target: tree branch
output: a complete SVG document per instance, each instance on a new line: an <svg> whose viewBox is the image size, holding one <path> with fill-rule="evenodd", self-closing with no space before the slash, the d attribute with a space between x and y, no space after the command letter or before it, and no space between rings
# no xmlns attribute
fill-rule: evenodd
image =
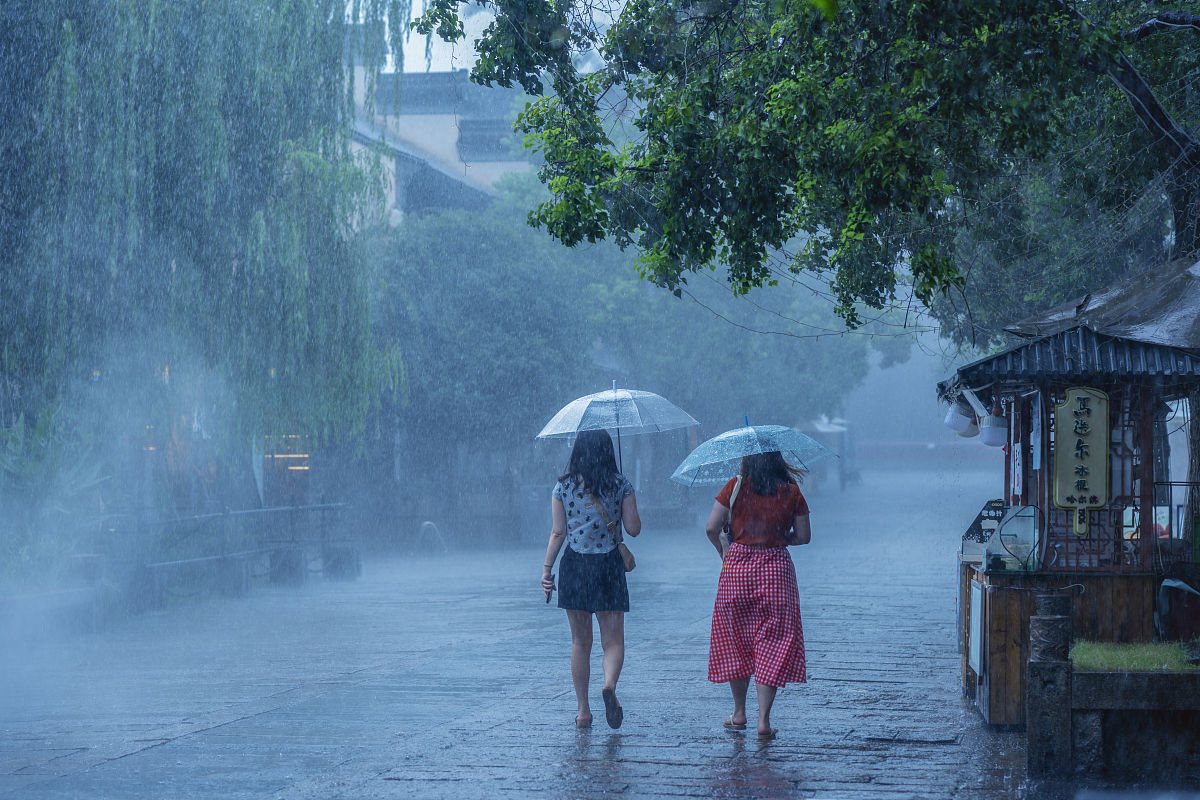
<svg viewBox="0 0 1200 800"><path fill-rule="evenodd" d="M1190 28L1200 31L1200 15L1188 12L1175 10L1169 10L1158 13L1151 19L1126 33L1124 38L1132 42L1138 41L1156 33L1184 28Z"/></svg>
<svg viewBox="0 0 1200 800"><path fill-rule="evenodd" d="M1116 63L1106 69L1106 73L1124 92L1135 114L1156 138L1160 140L1173 158L1185 157L1191 161L1200 160L1200 143L1178 124L1163 107L1148 84L1128 59L1122 54L1117 54Z"/></svg>
<svg viewBox="0 0 1200 800"><path fill-rule="evenodd" d="M1175 121L1162 105L1149 85L1125 55L1118 51L1107 65L1096 59L1083 59L1082 63L1085 68L1107 75L1123 91L1135 114L1173 159L1185 158L1196 164L1200 164L1200 143ZM1071 15L1092 28L1092 24L1074 5L1062 0L1058 4ZM1156 18L1175 14L1175 12L1162 12ZM1199 15L1185 15L1199 20Z"/></svg>

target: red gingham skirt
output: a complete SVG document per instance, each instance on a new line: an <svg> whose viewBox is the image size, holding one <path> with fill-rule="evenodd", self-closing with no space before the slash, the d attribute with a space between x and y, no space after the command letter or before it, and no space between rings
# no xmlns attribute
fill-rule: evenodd
<svg viewBox="0 0 1200 800"><path fill-rule="evenodd" d="M803 683L807 681L804 642L795 569L786 547L770 548L752 548L731 542L722 567L712 621L708 680L719 683L753 676L756 683L778 687L791 683Z"/></svg>

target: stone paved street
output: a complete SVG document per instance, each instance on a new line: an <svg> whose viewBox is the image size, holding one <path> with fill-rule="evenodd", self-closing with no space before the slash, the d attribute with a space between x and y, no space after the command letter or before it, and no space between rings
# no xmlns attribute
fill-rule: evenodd
<svg viewBox="0 0 1200 800"><path fill-rule="evenodd" d="M630 579L633 610L627 618L628 659L619 689L627 720L618 733L598 723L589 733L574 730L565 617L543 601L538 585L541 547L368 561L357 582L312 581L302 588L261 587L242 599L211 598L129 620L98 634L4 644L0 701L0 798L475 798L708 797L1001 798L1035 796L1026 786L1020 733L989 731L960 695L955 634L955 554L959 535L986 498L999 494L997 472L871 474L847 491L813 491L813 544L795 550L812 680L781 691L774 714L780 737L767 745L720 727L731 706L727 688L705 681L709 617L719 563L700 530L663 531L650 524L633 546L640 564ZM600 712L598 635L593 664L594 709Z"/></svg>

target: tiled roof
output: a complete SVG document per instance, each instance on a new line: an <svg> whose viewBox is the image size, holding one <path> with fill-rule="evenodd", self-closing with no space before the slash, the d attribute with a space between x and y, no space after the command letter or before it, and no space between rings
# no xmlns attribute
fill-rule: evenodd
<svg viewBox="0 0 1200 800"><path fill-rule="evenodd" d="M1077 326L1022 343L1002 352L959 368L955 377L939 383L939 394L943 395L956 384L973 387L996 383L1036 383L1049 380L1100 383L1118 381L1153 384L1167 390L1185 385L1200 385L1200 352L1098 334L1085 326Z"/></svg>

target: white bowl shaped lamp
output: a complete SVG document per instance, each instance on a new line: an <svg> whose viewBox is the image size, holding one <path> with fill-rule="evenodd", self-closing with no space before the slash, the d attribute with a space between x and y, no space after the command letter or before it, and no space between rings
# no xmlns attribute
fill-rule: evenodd
<svg viewBox="0 0 1200 800"><path fill-rule="evenodd" d="M981 441L986 445L994 447L1002 447L1007 443L1008 435L1008 422L1006 417L992 413L982 418L979 424Z"/></svg>
<svg viewBox="0 0 1200 800"><path fill-rule="evenodd" d="M974 422L974 418L969 407L960 402L955 402L950 405L944 419L944 424L949 428L957 433L962 434L972 426Z"/></svg>

